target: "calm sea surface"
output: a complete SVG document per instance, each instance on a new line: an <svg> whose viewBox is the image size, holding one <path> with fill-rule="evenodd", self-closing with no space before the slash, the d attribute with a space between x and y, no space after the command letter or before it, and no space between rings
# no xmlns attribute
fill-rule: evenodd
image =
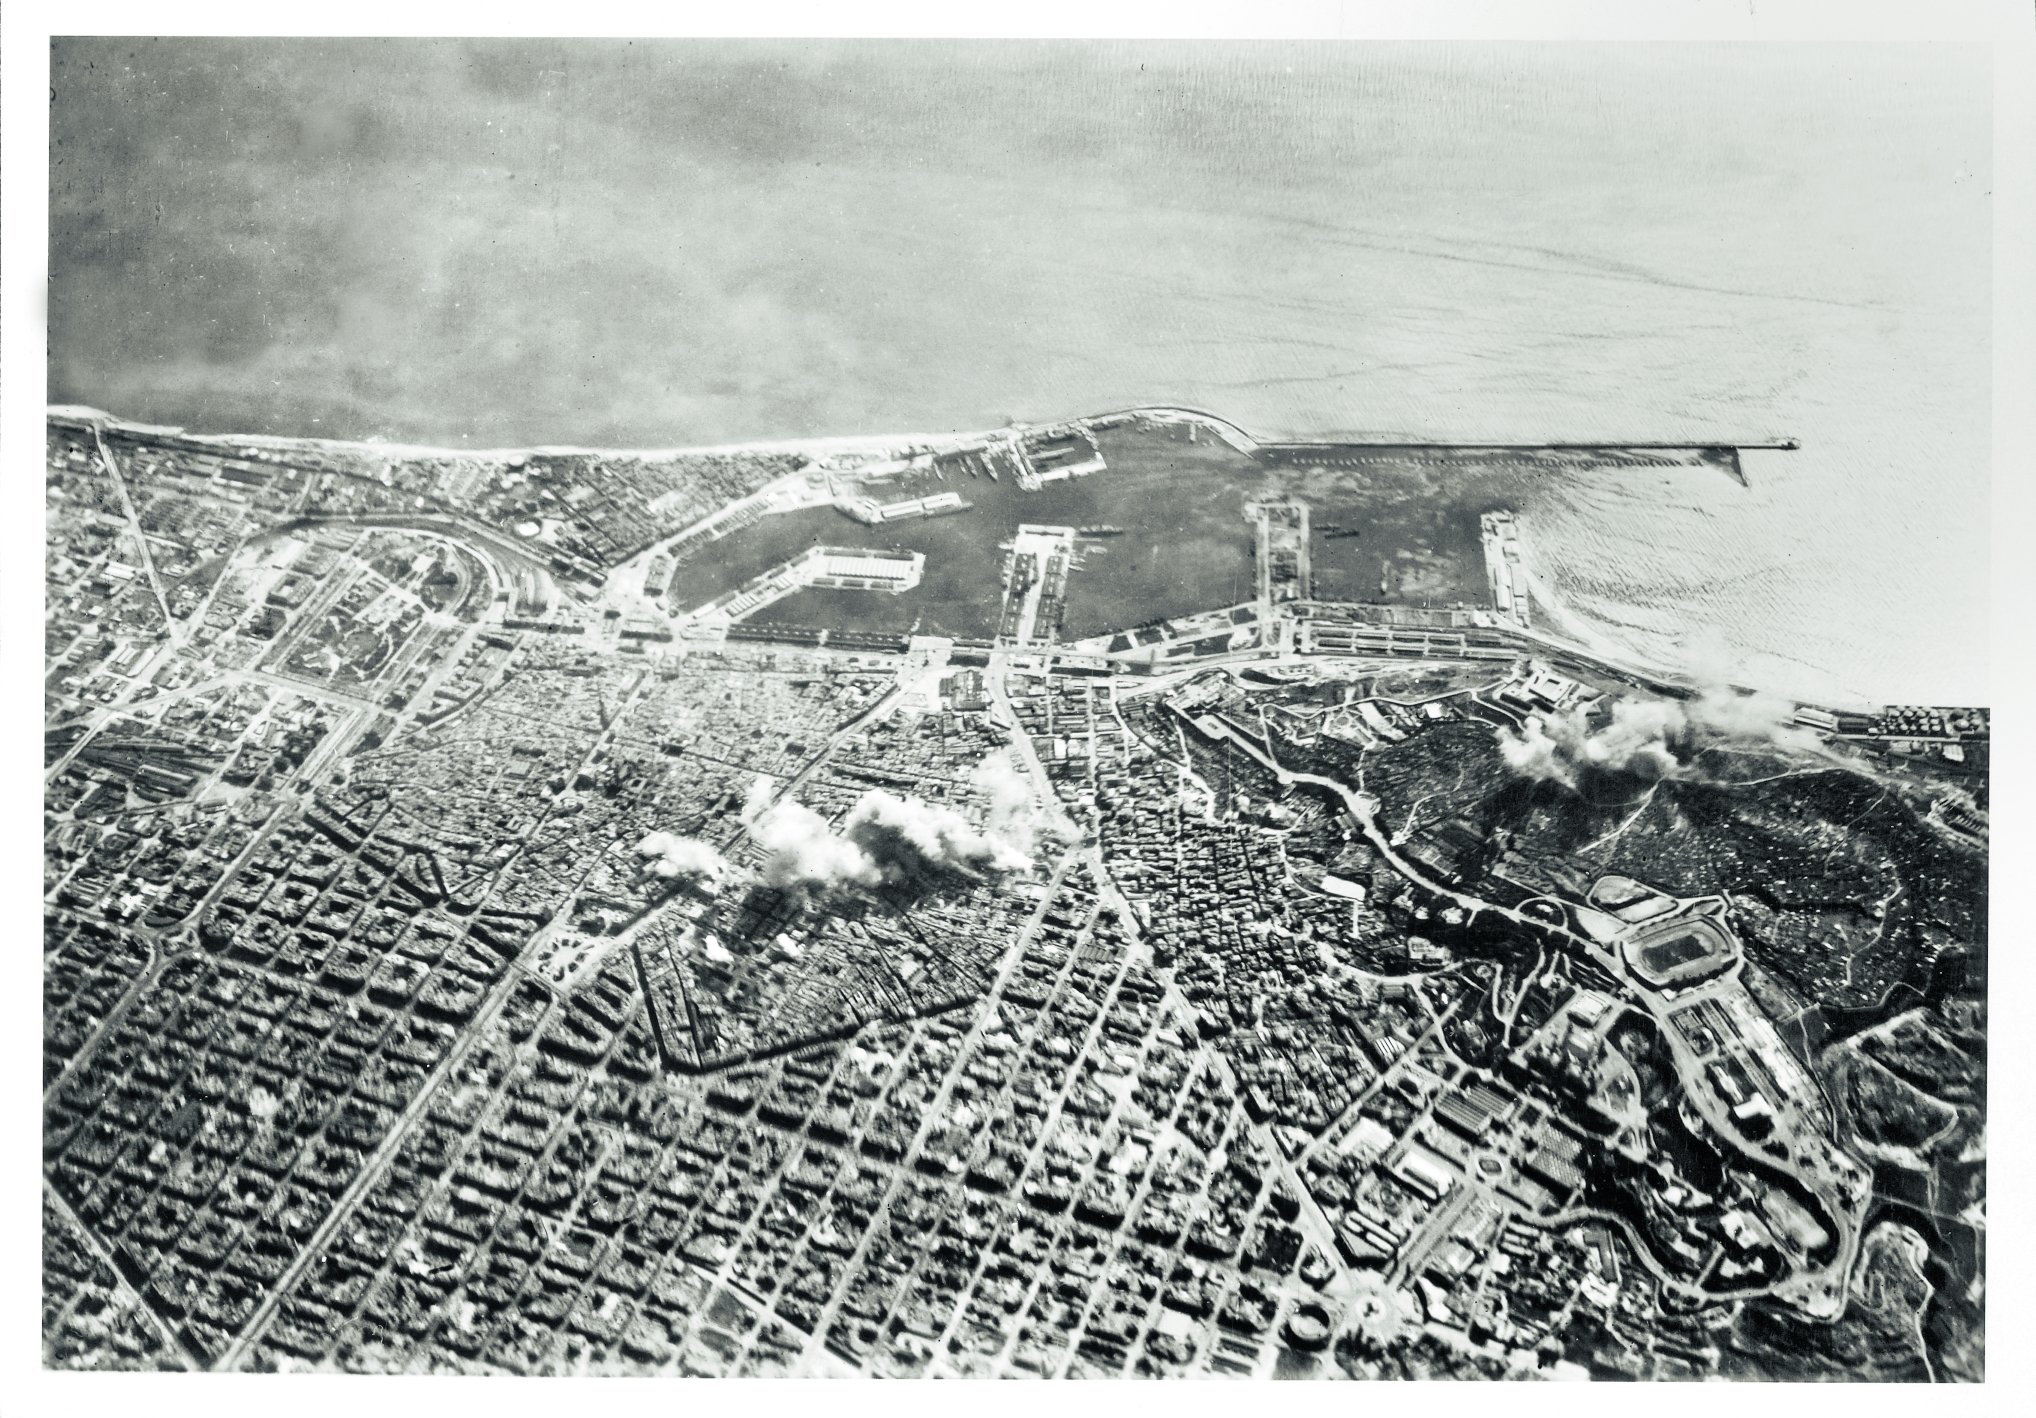
<svg viewBox="0 0 2036 1418"><path fill-rule="evenodd" d="M1657 666L1695 665L1824 700L1986 701L1990 117L1986 56L1953 48L1512 48L341 43L93 41L60 43L54 66L50 397L198 428L495 446L532 442L658 446L776 436L981 427L1157 401L1209 407L1264 435L1478 438L1801 438L1800 452L1748 455L1751 488L1681 471L1541 477L1516 490L1529 544L1579 634Z"/></svg>

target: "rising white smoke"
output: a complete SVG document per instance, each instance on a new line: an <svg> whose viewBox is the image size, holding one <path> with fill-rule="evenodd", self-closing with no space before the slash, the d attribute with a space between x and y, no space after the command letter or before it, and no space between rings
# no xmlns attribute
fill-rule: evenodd
<svg viewBox="0 0 2036 1418"><path fill-rule="evenodd" d="M881 879L864 852L834 832L830 823L818 813L794 800L776 802L777 784L771 777L759 775L750 785L740 816L751 837L767 854L762 874L766 884L787 889L831 886L878 885Z"/></svg>
<svg viewBox="0 0 2036 1418"><path fill-rule="evenodd" d="M971 875L999 874L1031 868L1032 858L996 833L980 829L953 809L878 790L863 795L845 823L845 836L866 850L887 881L915 880L947 869Z"/></svg>
<svg viewBox="0 0 2036 1418"><path fill-rule="evenodd" d="M1768 743L1785 750L1818 753L1828 752L1824 741L1813 731L1793 724L1794 702L1764 693L1740 693L1721 684L1704 685L1698 696L1684 706L1690 726L1701 735L1736 743Z"/></svg>
<svg viewBox="0 0 2036 1418"><path fill-rule="evenodd" d="M1682 736L1687 726L1680 708L1671 702L1620 699L1613 704L1609 722L1593 730L1587 711L1578 707L1529 717L1521 731L1501 730L1499 748L1507 764L1523 776L1576 786L1580 771L1596 768L1655 779L1673 774L1679 762L1669 745L1672 738Z"/></svg>
<svg viewBox="0 0 2036 1418"><path fill-rule="evenodd" d="M767 853L762 875L768 885L788 889L818 889L878 886L884 880L875 862L859 845L836 833L825 818L802 804L789 800L758 811L751 823L751 837Z"/></svg>
<svg viewBox="0 0 2036 1418"><path fill-rule="evenodd" d="M1679 649L1687 678L1699 689L1695 697L1683 704L1689 724L1698 735L1736 745L1770 745L1785 751L1829 755L1828 747L1819 735L1794 723L1795 702L1764 692L1743 692L1732 687L1732 676L1743 667L1717 632L1704 631L1686 640Z"/></svg>
<svg viewBox="0 0 2036 1418"><path fill-rule="evenodd" d="M1000 753L979 764L971 780L988 800L987 825L980 827L956 810L880 789L863 794L836 831L820 813L792 800L774 802L775 784L760 777L748 793L742 815L752 838L765 852L763 878L770 886L813 893L925 882L956 876L979 880L1031 869L1036 842L1063 830L1041 810L1024 772L1010 756Z"/></svg>
<svg viewBox="0 0 2036 1418"><path fill-rule="evenodd" d="M659 830L648 835L638 845L638 854L646 858L645 870L663 878L701 881L710 885L718 883L728 871L728 864L714 848L702 841Z"/></svg>
<svg viewBox="0 0 2036 1418"><path fill-rule="evenodd" d="M746 794L744 805L740 812L740 820L747 826L753 826L771 808L776 796L776 781L765 775L759 775L753 781Z"/></svg>
<svg viewBox="0 0 2036 1418"><path fill-rule="evenodd" d="M1035 807L1032 783L1019 764L1015 750L1004 749L983 759L971 772L971 782L987 798L991 824L1014 822L1028 819Z"/></svg>
<svg viewBox="0 0 2036 1418"><path fill-rule="evenodd" d="M987 798L989 832L1023 855L1032 856L1042 841L1068 842L1075 835L1065 818L1043 806L1035 794L1033 781L1020 763L1016 751L1007 748L983 759L971 773L971 784Z"/></svg>
<svg viewBox="0 0 2036 1418"><path fill-rule="evenodd" d="M1652 780L1693 776L1691 761L1702 749L1720 746L1761 746L1797 752L1823 752L1818 736L1791 723L1793 704L1770 696L1740 693L1721 684L1710 684L1688 701L1621 698L1611 701L1609 719L1593 727L1591 709L1581 705L1529 717L1520 730L1501 729L1499 749L1507 765L1524 777L1577 787L1580 777L1595 770Z"/></svg>

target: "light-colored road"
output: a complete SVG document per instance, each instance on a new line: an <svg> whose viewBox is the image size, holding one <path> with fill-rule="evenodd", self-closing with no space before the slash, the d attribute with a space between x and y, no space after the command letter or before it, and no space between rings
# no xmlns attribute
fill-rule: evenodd
<svg viewBox="0 0 2036 1418"><path fill-rule="evenodd" d="M103 463L117 490L128 522L136 541L143 569L163 617L166 632L174 641L181 643L184 637L171 613L144 529L141 524L124 475L105 440L103 427L96 420L92 426L95 441Z"/></svg>

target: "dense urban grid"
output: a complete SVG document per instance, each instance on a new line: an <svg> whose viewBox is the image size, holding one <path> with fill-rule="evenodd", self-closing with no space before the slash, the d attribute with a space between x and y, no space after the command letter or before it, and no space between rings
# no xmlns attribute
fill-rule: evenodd
<svg viewBox="0 0 2036 1418"><path fill-rule="evenodd" d="M43 1350L51 1367L731 1375L1983 1378L1988 715L1980 708L1831 709L1609 665L1538 630L1533 569L1511 510L1465 503L1463 544L1381 557L1378 597L1323 598L1314 563L1365 529L1326 523L1307 476L1628 464L1737 475L1735 450L1265 447L1206 414L1146 409L923 446L815 445L651 455L454 453L179 435L72 410L48 419ZM1241 506L1249 597L1067 634L1140 528L991 523L980 498L1095 484L1143 461L1267 479ZM932 520L982 531L982 636L812 621L816 599L933 597L940 556L881 540ZM688 603L673 588L774 519L833 508L842 534Z"/></svg>

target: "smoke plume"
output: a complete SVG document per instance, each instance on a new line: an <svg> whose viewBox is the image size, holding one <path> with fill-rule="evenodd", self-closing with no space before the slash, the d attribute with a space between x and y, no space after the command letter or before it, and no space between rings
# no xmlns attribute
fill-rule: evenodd
<svg viewBox="0 0 2036 1418"><path fill-rule="evenodd" d="M1006 749L984 758L971 773L971 784L987 798L989 832L1023 855L1032 856L1041 840L1065 842L1074 835L1065 820L1042 805L1035 795L1033 782L1019 762L1015 750Z"/></svg>
<svg viewBox="0 0 2036 1418"><path fill-rule="evenodd" d="M845 837L865 850L886 882L921 880L947 871L979 876L1029 869L1032 857L996 834L979 828L953 809L878 790L863 795L845 823Z"/></svg>
<svg viewBox="0 0 2036 1418"><path fill-rule="evenodd" d="M1498 748L1508 766L1525 778L1562 783L1572 789L1593 773L1619 774L1649 781L1698 776L1691 763L1703 749L1724 746L1768 747L1780 750L1822 752L1822 743L1814 733L1791 725L1792 704L1771 696L1741 693L1721 685L1707 685L1688 701L1621 698L1610 701L1609 717L1594 725L1594 710L1582 705L1530 716L1520 730L1501 729Z"/></svg>
<svg viewBox="0 0 2036 1418"><path fill-rule="evenodd" d="M884 878L873 859L859 845L835 833L826 819L805 805L789 800L759 811L751 823L751 837L766 853L762 879L773 887L805 890L878 886Z"/></svg>
<svg viewBox="0 0 2036 1418"><path fill-rule="evenodd" d="M668 832L660 831L648 834L638 845L638 854L646 858L645 870L661 878L703 881L711 885L719 882L728 870L728 864L714 848L704 842Z"/></svg>
<svg viewBox="0 0 2036 1418"><path fill-rule="evenodd" d="M1029 779L1008 754L998 754L980 763L971 781L988 800L987 825L979 826L952 808L878 789L863 794L837 831L813 809L791 800L773 803L774 784L760 777L748 793L742 816L752 838L765 853L763 880L772 887L818 894L833 890L937 883L944 878L979 880L1030 869L1037 841L1059 832L1036 802Z"/></svg>

